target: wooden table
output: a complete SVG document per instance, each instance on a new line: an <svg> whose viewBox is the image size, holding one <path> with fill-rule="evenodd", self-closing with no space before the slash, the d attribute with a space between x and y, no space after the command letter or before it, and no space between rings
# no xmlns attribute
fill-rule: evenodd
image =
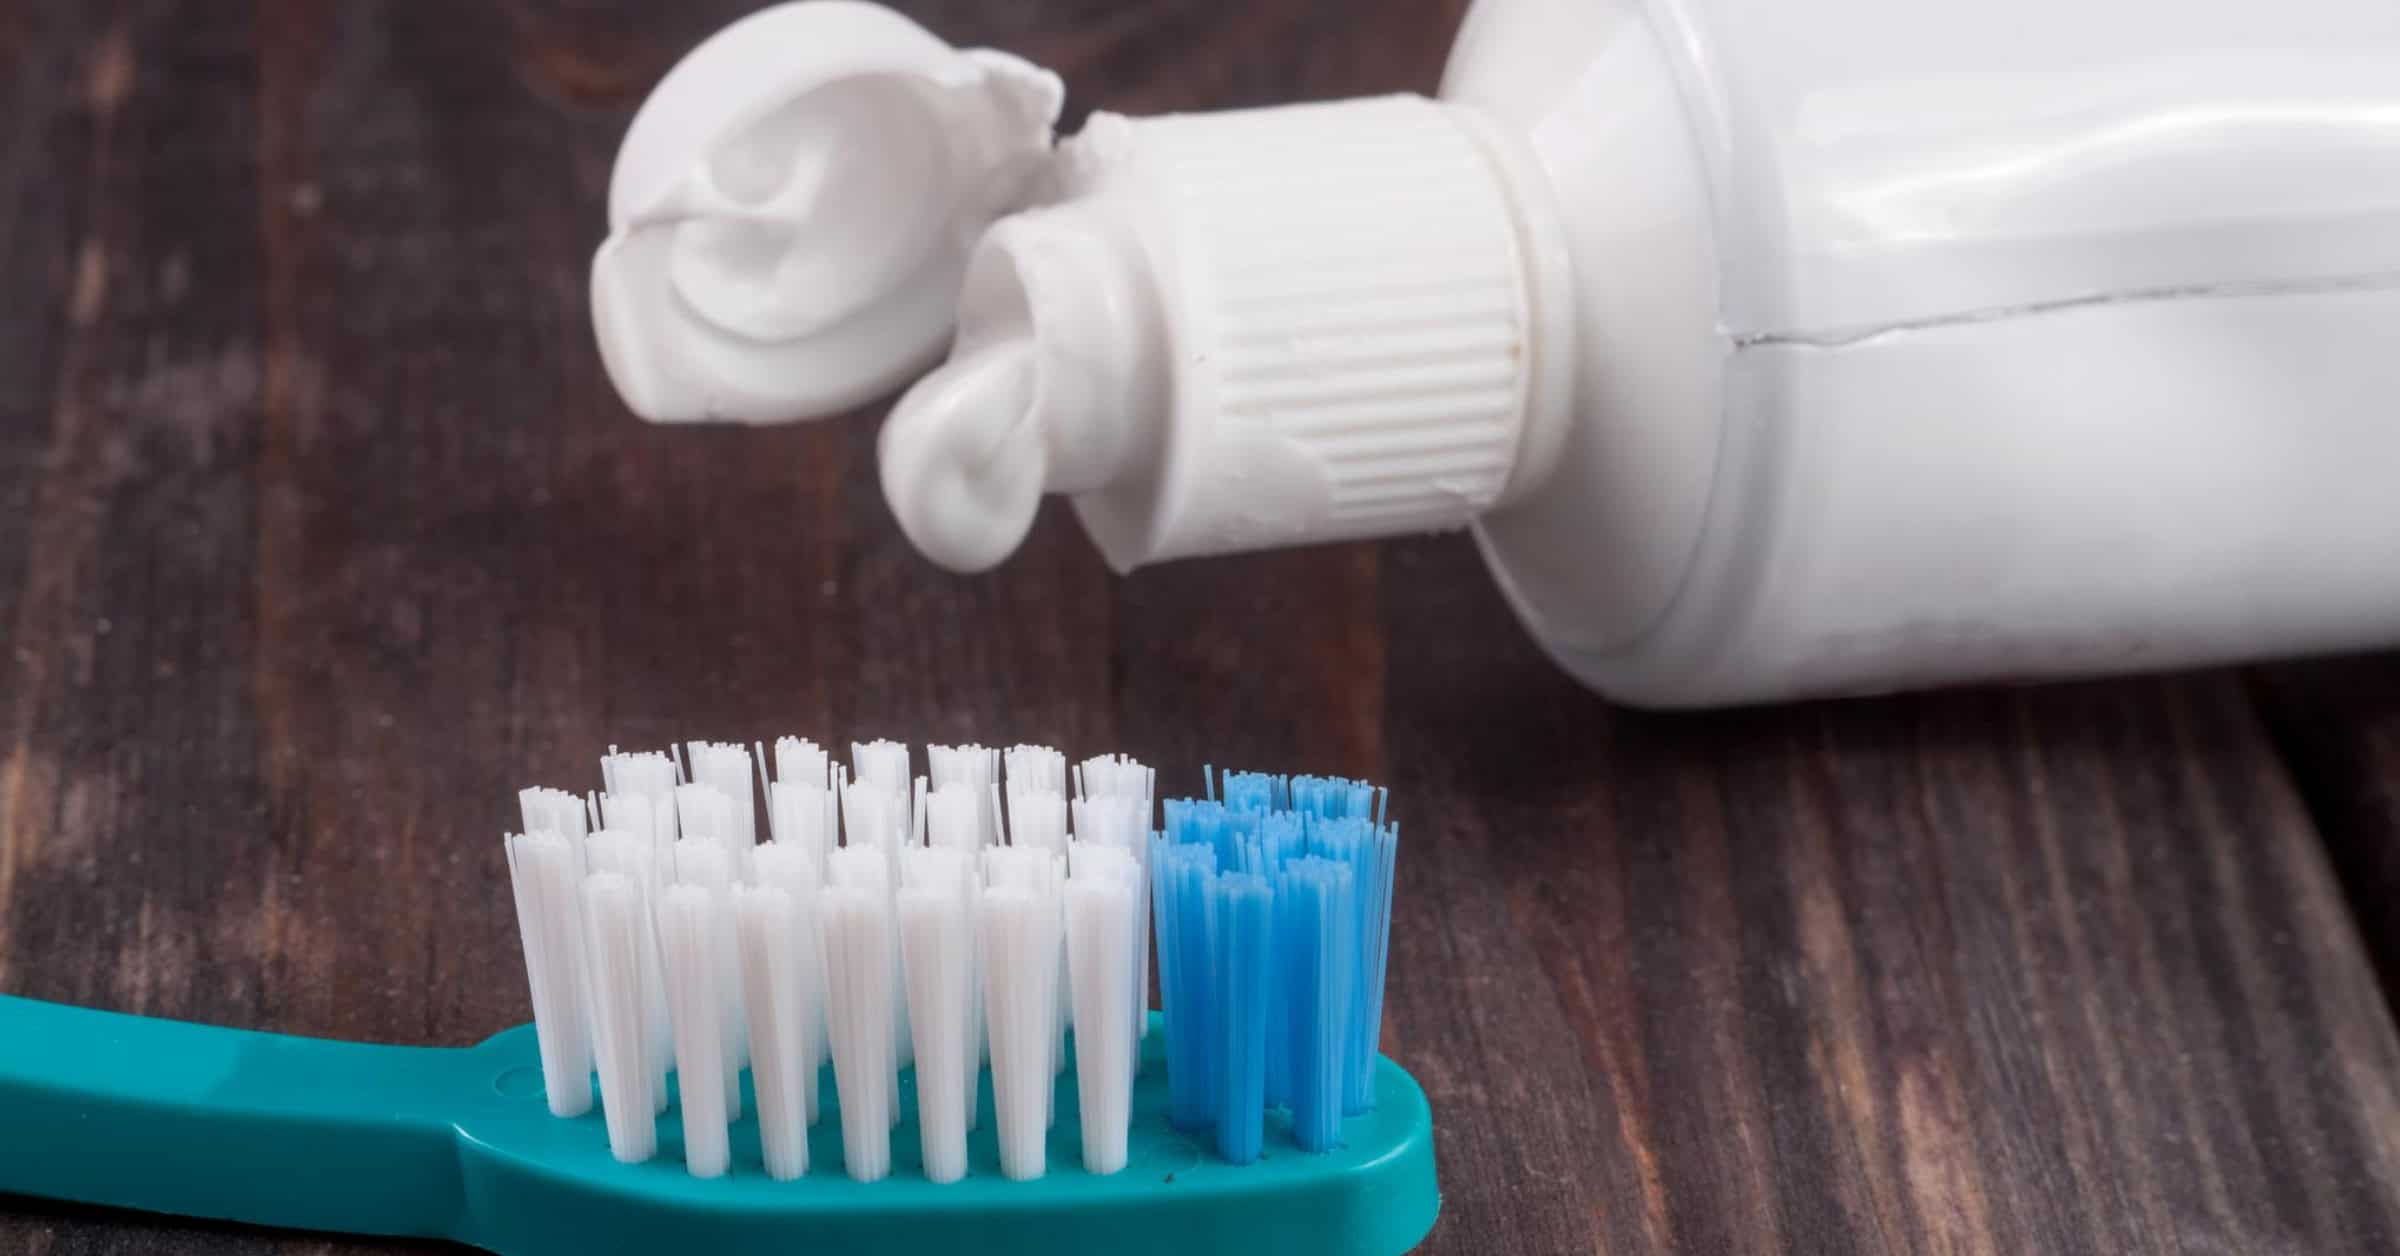
<svg viewBox="0 0 2400 1256"><path fill-rule="evenodd" d="M523 782L588 783L599 748L690 735L1024 739L1140 754L1189 790L1203 761L1367 774L1394 784L1405 844L1385 1046L1423 1081L1438 1111L1445 1252L2335 1252L2400 1246L2400 1048L2386 996L2400 956L2400 662L2377 661L1673 718L1622 712L1578 691L1537 656L1457 537L1174 566L1113 579L1058 510L1004 571L954 579L914 557L887 518L872 477L873 416L779 431L658 431L624 414L594 361L583 290L614 144L645 87L738 5L638 3L147 4L21 0L0 15L0 623L7 635L0 699L0 990L84 1004L318 1035L463 1044L527 1015L497 840ZM1440 3L950 2L914 6L942 35L1017 50L1065 73L1081 111L1202 108L1433 85L1456 9ZM0 1200L0 1250L37 1253L399 1249Z"/></svg>

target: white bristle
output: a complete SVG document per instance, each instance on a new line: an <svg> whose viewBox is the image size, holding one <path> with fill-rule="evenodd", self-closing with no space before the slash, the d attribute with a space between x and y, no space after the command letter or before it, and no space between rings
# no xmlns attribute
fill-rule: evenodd
<svg viewBox="0 0 2400 1256"><path fill-rule="evenodd" d="M929 792L926 802L928 845L971 853L985 845L985 811L988 806L988 790L980 786L966 785L937 785Z"/></svg>
<svg viewBox="0 0 2400 1256"><path fill-rule="evenodd" d="M928 745L929 776L934 787L953 785L984 786L998 779L1000 764L1000 750L975 744L955 746Z"/></svg>
<svg viewBox="0 0 2400 1256"><path fill-rule="evenodd" d="M1085 849L1066 887L1064 909L1077 1054L1077 1084L1085 1169L1095 1174L1115 1173L1126 1165L1135 1033L1133 1014L1132 934L1138 869L1129 855L1104 846Z"/></svg>
<svg viewBox="0 0 2400 1256"><path fill-rule="evenodd" d="M1008 787L1008 826L1011 843L1019 847L1039 848L1055 854L1063 854L1066 848L1068 809L1064 794L1044 786L1021 786L1012 781Z"/></svg>
<svg viewBox="0 0 2400 1256"><path fill-rule="evenodd" d="M898 856L905 843L908 820L908 800L905 792L891 792L860 780L842 789L845 828L849 839L843 851L873 852L883 861L882 892L888 897L898 884ZM913 1061L913 1042L908 1026L906 998L896 997L892 1000L894 1056L902 1066ZM895 947L891 957L895 989L900 982L900 958ZM873 743L877 746L893 746L897 743Z"/></svg>
<svg viewBox="0 0 2400 1256"><path fill-rule="evenodd" d="M504 841L526 966L547 1098L553 1115L576 1116L588 1111L592 1101L590 1078L592 1056L585 994L580 892L580 844L552 830L508 837Z"/></svg>
<svg viewBox="0 0 2400 1256"><path fill-rule="evenodd" d="M653 1099L662 1111L665 1102L664 1079L672 1058L671 1035L654 935L654 903L661 877L648 838L622 830L600 829L586 837L587 870L593 876L610 872L624 877L634 892L637 923L635 983L633 987L642 1016L642 1058L653 1077Z"/></svg>
<svg viewBox="0 0 2400 1256"><path fill-rule="evenodd" d="M654 751L622 753L614 749L600 761L608 796L603 798L603 819L608 827L649 832L656 843L671 843L679 834L675 796L677 773L675 764L666 754ZM648 816L639 821L610 808L611 797L624 798L629 811L631 799L646 799Z"/></svg>
<svg viewBox="0 0 2400 1256"><path fill-rule="evenodd" d="M602 827L634 834L646 839L651 838L656 826L656 819L651 798L638 794L609 792L601 796Z"/></svg>
<svg viewBox="0 0 2400 1256"><path fill-rule="evenodd" d="M639 795L655 799L671 794L679 782L677 765L669 755L660 751L618 752L612 747L611 752L601 758L602 773L607 793Z"/></svg>
<svg viewBox="0 0 2400 1256"><path fill-rule="evenodd" d="M981 854L981 867L987 884L992 890L1011 889L1040 893L1044 891L1048 883L1050 861L1047 853L1011 846L986 848Z"/></svg>
<svg viewBox="0 0 2400 1256"><path fill-rule="evenodd" d="M818 1072L829 1050L824 1009L824 961L819 925L820 871L807 853L772 842L758 849L757 868L760 885L782 889L793 905L795 917L793 944L798 956L794 970L803 1002L802 1013L807 1030L800 1080L805 1120L812 1126L819 1118Z"/></svg>
<svg viewBox="0 0 2400 1256"><path fill-rule="evenodd" d="M1005 751L1006 782L1012 789L1019 788L1045 790L1063 795L1067 786L1065 755L1052 747L1020 744Z"/></svg>
<svg viewBox="0 0 2400 1256"><path fill-rule="evenodd" d="M1017 845L991 848L983 852L986 878L992 889L1019 889L1042 896L1055 911L1059 910L1060 890L1066 871L1064 854L1054 854L1043 848ZM1065 986L1067 976L1063 951L1056 958L1057 971L1051 984L1052 1000L1049 1010L1053 1026L1052 1073L1064 1070L1064 1039L1070 1018ZM985 959L988 991L990 957Z"/></svg>
<svg viewBox="0 0 2400 1256"><path fill-rule="evenodd" d="M1114 767L1095 767L1111 761L1102 759L1087 760L1080 768L1096 792L1072 803L1076 841L1121 850L1132 857L1138 869L1133 936L1136 1036L1146 1036L1148 1027L1149 965L1148 825L1153 807L1147 795L1112 792L1137 777L1146 782L1149 770L1128 759L1119 758ZM1107 780L1109 792L1101 792L1094 780Z"/></svg>
<svg viewBox="0 0 2400 1256"><path fill-rule="evenodd" d="M882 740L853 744L852 763L857 782L905 798L909 793L911 777L909 748L906 743Z"/></svg>
<svg viewBox="0 0 2400 1256"><path fill-rule="evenodd" d="M1147 841L1125 848L1078 842L1070 854L1070 882L1102 875L1126 883L1130 896L1130 917L1126 925L1125 949L1128 956L1126 1008L1131 1032L1136 1041L1146 1036L1148 1028L1150 922L1150 900ZM1129 1067L1137 1077L1142 1063L1137 1049L1129 1056Z"/></svg>
<svg viewBox="0 0 2400 1256"><path fill-rule="evenodd" d="M984 827L990 789L969 783L957 783L933 788L927 798L930 844L933 848L957 852L968 859L965 871L970 914L981 887L980 851L984 848ZM977 1068L987 1056L988 1045L983 1025L980 951L970 946L970 992L969 1047ZM975 1128L979 1115L971 1101L967 1117L969 1130Z"/></svg>
<svg viewBox="0 0 2400 1256"><path fill-rule="evenodd" d="M1130 851L1145 844L1147 830L1145 811L1146 801L1139 796L1103 796L1075 799L1071 805L1076 840L1109 846Z"/></svg>
<svg viewBox="0 0 2400 1256"><path fill-rule="evenodd" d="M823 877L826 853L833 847L838 826L835 795L820 780L816 782L782 780L773 784L770 803L771 831L775 841L807 854L814 864L821 881Z"/></svg>
<svg viewBox="0 0 2400 1256"><path fill-rule="evenodd" d="M634 835L645 843L649 852L652 886L663 881L671 862L672 848L679 827L676 822L672 793L656 798L630 793L610 793L600 797L604 828Z"/></svg>
<svg viewBox="0 0 2400 1256"><path fill-rule="evenodd" d="M892 865L881 850L859 846L845 846L832 852L829 856L827 886L871 892L883 897L889 897L892 887L891 881Z"/></svg>
<svg viewBox="0 0 2400 1256"><path fill-rule="evenodd" d="M588 877L583 887L586 949L592 1005L593 1044L611 1153L622 1163L647 1161L656 1152L656 1077L650 1056L650 1027L645 999L645 963L651 963L651 939L638 882L620 871L597 871Z"/></svg>
<svg viewBox="0 0 2400 1256"><path fill-rule="evenodd" d="M827 973L826 1008L830 1030L842 1128L845 1170L854 1181L877 1181L889 1173L895 1065L890 1034L892 991L890 900L877 890L840 883L837 851L837 881L820 895Z"/></svg>
<svg viewBox="0 0 2400 1256"><path fill-rule="evenodd" d="M830 853L827 884L876 896L889 909L894 896L896 874L895 853L876 846L851 844ZM892 995L890 1002L892 1052L895 1074L900 1062L900 1046L904 1034L905 998L900 992L902 975L896 935L892 933L886 958ZM877 791L854 785L852 790L868 796ZM897 1119L896 1097L890 1109L891 1118ZM832 979L828 957L828 983ZM913 1055L913 1041L908 1045Z"/></svg>
<svg viewBox="0 0 2400 1256"><path fill-rule="evenodd" d="M980 941L986 964L986 1003L999 1149L1003 1173L1014 1181L1038 1178L1045 1172L1045 1142L1052 1109L1054 1030L1052 1007L1058 967L1060 912L1056 899L1023 886L994 887L983 896L979 915Z"/></svg>
<svg viewBox="0 0 2400 1256"><path fill-rule="evenodd" d="M729 806L729 835L746 867L747 851L757 844L756 796L752 782L754 769L751 749L738 743L693 741L686 745L694 782L715 788L727 799Z"/></svg>
<svg viewBox="0 0 2400 1256"><path fill-rule="evenodd" d="M954 787L964 790L975 799L978 826L977 845L989 845L998 842L998 819L993 809L993 788L1000 779L1001 753L999 749L970 744L961 746L928 746L930 784L935 792Z"/></svg>
<svg viewBox="0 0 2400 1256"><path fill-rule="evenodd" d="M605 829L634 836L643 847L642 875L637 878L643 890L647 933L654 934L656 905L660 889L672 879L673 852L679 828L672 787L656 796L630 792L604 794L600 802ZM667 1028L663 986L653 982L647 999L653 1009L654 1039L651 1056L661 1078L655 1097L662 1108L667 1099L663 1079L672 1059L671 1033ZM653 936L650 952L655 975L655 940ZM663 767L666 763L664 756L655 756L655 761Z"/></svg>
<svg viewBox="0 0 2400 1256"><path fill-rule="evenodd" d="M736 887L733 900L740 945L743 988L750 1015L751 1068L763 1158L770 1178L784 1181L799 1177L807 1168L807 1105L803 1087L803 1073L813 1072L815 1027L808 1021L811 1002L798 939L801 918L790 896L778 886Z"/></svg>
<svg viewBox="0 0 2400 1256"><path fill-rule="evenodd" d="M666 888L657 906L659 941L668 990L679 1084L685 1161L691 1175L708 1179L725 1174L730 1162L728 1123L733 1114L725 1099L727 1090L723 1044L716 902L699 885L681 884Z"/></svg>
<svg viewBox="0 0 2400 1256"><path fill-rule="evenodd" d="M886 789L862 780L847 784L840 792L846 845L875 847L893 852L906 843L911 824L909 791L906 786L896 790Z"/></svg>
<svg viewBox="0 0 2400 1256"><path fill-rule="evenodd" d="M915 1048L918 1111L923 1165L928 1178L936 1182L953 1182L966 1173L966 1141L978 1067L970 1027L974 971L969 889L971 862L963 851L923 847L903 852L904 886L896 901Z"/></svg>
<svg viewBox="0 0 2400 1256"><path fill-rule="evenodd" d="M830 760L827 750L811 740L786 735L777 739L773 747L775 779L782 783L823 785L827 782Z"/></svg>
<svg viewBox="0 0 2400 1256"><path fill-rule="evenodd" d="M1129 797L1141 799L1146 803L1155 796L1155 771L1129 756L1116 754L1096 756L1083 761L1076 767L1077 797L1091 799Z"/></svg>
<svg viewBox="0 0 2400 1256"><path fill-rule="evenodd" d="M712 785L697 783L678 786L673 793L679 814L682 838L706 840L732 849L735 829L733 802L723 791Z"/></svg>
<svg viewBox="0 0 2400 1256"><path fill-rule="evenodd" d="M677 843L674 852L674 876L679 885L699 888L709 896L718 975L713 985L719 1006L721 1045L724 1057L721 1080L728 1119L739 1119L741 1112L738 1079L748 1051L746 1012L741 994L738 969L738 949L731 909L731 893L735 883L732 855L726 847L709 838L688 836Z"/></svg>
<svg viewBox="0 0 2400 1256"><path fill-rule="evenodd" d="M531 787L519 791L519 798L525 833L553 832L569 838L580 838L585 835L587 815L584 801L580 796L565 790L543 787Z"/></svg>

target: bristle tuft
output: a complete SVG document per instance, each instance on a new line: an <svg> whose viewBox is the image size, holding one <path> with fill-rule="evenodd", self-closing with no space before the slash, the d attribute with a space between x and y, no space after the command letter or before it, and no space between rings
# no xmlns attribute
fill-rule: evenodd
<svg viewBox="0 0 2400 1256"><path fill-rule="evenodd" d="M982 945L986 958L986 1000L998 1142L1003 1173L1014 1181L1040 1178L1046 1170L1045 1143L1053 1099L1054 1003L1059 960L1060 911L1045 882L1027 878L1007 885L996 880L983 898L980 920Z"/></svg>
<svg viewBox="0 0 2400 1256"><path fill-rule="evenodd" d="M1078 853L1065 890L1065 926L1076 1048L1076 1072L1085 1170L1103 1175L1120 1171L1126 1164L1136 1035L1133 973L1138 867L1130 854L1113 848L1093 847Z"/></svg>
<svg viewBox="0 0 2400 1256"><path fill-rule="evenodd" d="M622 1163L646 1162L656 1152L656 1074L651 1056L647 982L656 980L655 972L645 972L645 964L655 965L641 889L634 878L618 871L597 871L587 878L583 889L585 930L595 1054L611 1154Z"/></svg>
<svg viewBox="0 0 2400 1256"><path fill-rule="evenodd" d="M726 1057L723 1039L716 903L706 888L682 883L666 889L658 906L659 936L673 1029L686 1170L698 1178L722 1177L730 1165L729 1121L733 1115L726 1099Z"/></svg>
<svg viewBox="0 0 2400 1256"><path fill-rule="evenodd" d="M929 1180L953 1182L966 1173L966 1137L976 1096L978 1064L969 1023L975 1011L972 901L968 884L973 867L966 852L938 847L908 850L902 858L906 884L897 897L897 911L915 1050L915 1070L922 1159Z"/></svg>
<svg viewBox="0 0 2400 1256"><path fill-rule="evenodd" d="M519 924L548 1104L554 1116L571 1117L588 1111L592 1101L590 1081L592 1058L585 994L579 844L551 829L507 838L504 843Z"/></svg>
<svg viewBox="0 0 2400 1256"><path fill-rule="evenodd" d="M891 1029L892 980L890 899L875 888L843 883L837 852L836 882L820 896L827 970L826 1004L839 1097L845 1172L859 1183L880 1180L891 1171L890 1139L895 1090Z"/></svg>
<svg viewBox="0 0 2400 1256"><path fill-rule="evenodd" d="M740 945L743 988L749 1012L752 1071L763 1161L771 1179L788 1180L799 1177L807 1168L807 1105L802 1078L815 1071L812 984L801 972L803 957L797 936L802 918L790 895L778 886L736 887L733 902Z"/></svg>

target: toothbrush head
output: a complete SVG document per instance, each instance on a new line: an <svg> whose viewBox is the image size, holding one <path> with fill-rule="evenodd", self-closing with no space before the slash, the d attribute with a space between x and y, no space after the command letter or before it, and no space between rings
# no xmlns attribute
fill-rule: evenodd
<svg viewBox="0 0 2400 1256"><path fill-rule="evenodd" d="M731 1127L732 1166L723 1176L701 1180L685 1171L679 1123L671 1112L657 1123L657 1156L637 1165L613 1159L600 1107L572 1120L553 1117L542 1099L534 1033L524 1025L458 1055L465 1101L454 1118L462 1199L452 1237L510 1256L591 1256L596 1253L853 1251L1023 1253L1123 1250L1163 1255L1239 1252L1246 1256L1393 1256L1420 1242L1437 1214L1430 1112L1421 1090L1395 1063L1379 1060L1374 1111L1343 1123L1346 1144L1321 1155L1290 1150L1287 1112L1268 1114L1268 1153L1249 1165L1225 1164L1197 1137L1169 1128L1163 1032L1140 1040L1146 1059L1134 1085L1126 1168L1104 1176L1083 1171L1078 1099L1072 1072L1060 1082L1044 1177L1033 1181L1007 1180L991 1140L970 1140L967 1176L947 1184L931 1181L919 1160L914 1072L903 1072L889 1177L862 1185L840 1172L843 1152L836 1087L824 1085L826 1111L808 1132L810 1173L794 1181L773 1180L763 1162L752 1095ZM981 1088L984 1128L994 1121L989 1083Z"/></svg>

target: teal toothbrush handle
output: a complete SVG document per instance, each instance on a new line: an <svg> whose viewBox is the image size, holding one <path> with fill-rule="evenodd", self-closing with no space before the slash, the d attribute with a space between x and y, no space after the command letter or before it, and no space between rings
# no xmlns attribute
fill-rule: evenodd
<svg viewBox="0 0 2400 1256"><path fill-rule="evenodd" d="M438 1235L450 1233L464 1206L460 1160L451 1123L462 1087L476 1083L475 1049L400 1047L298 1038L119 1014L0 995L0 1191L197 1217L363 1234Z"/></svg>
<svg viewBox="0 0 2400 1256"><path fill-rule="evenodd" d="M917 1173L914 1131L895 1134L893 1177L862 1186L840 1173L841 1130L833 1101L811 1135L811 1173L799 1182L772 1182L760 1171L755 1126L736 1123L734 1173L704 1180L685 1173L676 1121L662 1120L660 1156L636 1165L613 1160L600 1113L563 1121L546 1110L534 1028L520 1025L466 1049L374 1046L215 1028L0 997L0 1191L263 1225L365 1234L446 1237L509 1256L656 1256L663 1251L743 1256L872 1251L904 1256L1040 1256L1061 1251L1141 1252L1156 1256L1394 1256L1422 1238L1438 1213L1430 1113L1420 1088L1388 1059L1379 1063L1375 1110L1345 1122L1343 1146L1323 1156L1274 1149L1252 1166L1219 1164L1168 1124L1163 1031L1147 1038L1127 1170L1101 1178L1079 1171L1075 1087L1061 1085L1048 1174L1036 1182L1005 1180L990 1142L971 1146L968 1178L939 1185ZM903 1122L914 1095L902 1081Z"/></svg>

